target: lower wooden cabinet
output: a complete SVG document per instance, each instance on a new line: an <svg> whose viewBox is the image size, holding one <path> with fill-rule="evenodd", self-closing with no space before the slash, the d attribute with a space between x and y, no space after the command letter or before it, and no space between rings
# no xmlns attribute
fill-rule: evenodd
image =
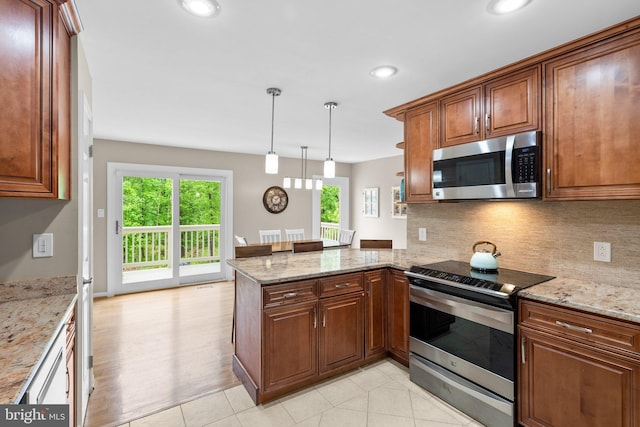
<svg viewBox="0 0 640 427"><path fill-rule="evenodd" d="M390 269L387 287L387 349L391 357L407 366L409 362L409 284L408 280L402 271Z"/></svg>
<svg viewBox="0 0 640 427"><path fill-rule="evenodd" d="M306 303L287 305L278 308L266 309L263 314L264 340L264 391L293 384L316 375L317 371L317 344L318 340L317 327L317 301L306 302Z"/></svg>
<svg viewBox="0 0 640 427"><path fill-rule="evenodd" d="M322 374L348 364L362 360L364 356L364 298L361 292L354 295L348 295L320 300L319 305L319 373Z"/></svg>
<svg viewBox="0 0 640 427"><path fill-rule="evenodd" d="M386 270L377 270L364 273L365 301L365 335L364 339L365 351L365 358L370 358L387 352L386 343L387 312L386 305Z"/></svg>
<svg viewBox="0 0 640 427"><path fill-rule="evenodd" d="M520 306L521 319L519 329L520 350L519 365L519 422L524 426L600 426L627 427L640 425L640 354L628 350L626 343L637 343L640 336L640 326L579 312L573 314L571 310L525 301ZM619 342L625 350L616 347L615 341Z"/></svg>

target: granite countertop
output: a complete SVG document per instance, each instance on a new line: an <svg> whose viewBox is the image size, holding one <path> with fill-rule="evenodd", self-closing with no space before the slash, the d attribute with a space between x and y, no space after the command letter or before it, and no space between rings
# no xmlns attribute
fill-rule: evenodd
<svg viewBox="0 0 640 427"><path fill-rule="evenodd" d="M21 281L0 283L0 404L18 403L29 383L39 367L57 335L62 329L76 301L76 276Z"/></svg>
<svg viewBox="0 0 640 427"><path fill-rule="evenodd" d="M397 249L380 249L370 250L350 248L346 249L335 249L294 254L290 252L276 253L270 256L233 259L228 259L227 263L246 276L263 285L271 285L291 281L344 273L390 267L404 270L409 268L413 265L418 265L441 261L440 259L411 255L407 250Z"/></svg>
<svg viewBox="0 0 640 427"><path fill-rule="evenodd" d="M437 262L445 260L412 254L405 250L366 250L351 248L293 254L289 252L283 253L275 253L271 256L227 260L227 263L243 274L263 285L268 285L329 275L389 267L405 270L412 266ZM523 290L518 295L522 297L633 322L640 323L640 288L631 288L558 277L551 280Z"/></svg>
<svg viewBox="0 0 640 427"><path fill-rule="evenodd" d="M624 287L607 284L590 282L566 278L558 278L539 284L523 290L519 293L519 297L549 303L624 320L640 323L640 289Z"/></svg>

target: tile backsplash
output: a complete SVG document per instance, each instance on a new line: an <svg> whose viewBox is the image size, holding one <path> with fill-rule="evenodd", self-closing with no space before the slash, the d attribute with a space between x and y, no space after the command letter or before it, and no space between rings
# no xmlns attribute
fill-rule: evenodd
<svg viewBox="0 0 640 427"><path fill-rule="evenodd" d="M510 268L600 283L640 288L640 201L546 202L536 201L468 201L455 203L410 204L408 208L407 225L407 246L410 251L430 256L463 261L468 261L472 254L472 246L476 241L487 240L495 243L502 255L498 259L501 267ZM611 243L611 263L593 261L593 245L594 241ZM427 241L418 241L418 230L421 226L427 228Z"/></svg>

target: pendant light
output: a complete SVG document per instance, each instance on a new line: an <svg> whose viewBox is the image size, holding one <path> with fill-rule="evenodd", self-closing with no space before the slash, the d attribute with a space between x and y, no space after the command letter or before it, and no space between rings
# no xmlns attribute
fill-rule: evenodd
<svg viewBox="0 0 640 427"><path fill-rule="evenodd" d="M301 189L303 188L309 190L313 189L314 185L314 180L311 178L307 178L307 162L308 158L307 154L308 146L301 146L301 172L300 176L293 179L293 187L296 189ZM292 183L292 179L289 177L285 177L283 180L283 188L291 188ZM318 191L322 189L322 180L318 178L315 182L315 187Z"/></svg>
<svg viewBox="0 0 640 427"><path fill-rule="evenodd" d="M331 126L332 110L336 108L338 104L335 102L326 102L323 106L329 110L329 147L328 156L324 163L324 178L335 178L335 163L331 156Z"/></svg>
<svg viewBox="0 0 640 427"><path fill-rule="evenodd" d="M266 92L272 96L272 104L271 137L271 146L270 150L267 154L265 160L265 173L270 174L278 174L278 157L273 148L274 126L274 113L275 97L281 95L281 90L277 88L268 88Z"/></svg>

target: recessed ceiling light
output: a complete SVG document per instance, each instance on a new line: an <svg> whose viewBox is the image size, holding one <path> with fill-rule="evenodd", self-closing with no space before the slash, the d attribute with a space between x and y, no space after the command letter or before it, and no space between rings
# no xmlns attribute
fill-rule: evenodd
<svg viewBox="0 0 640 427"><path fill-rule="evenodd" d="M213 17L219 14L221 9L220 5L218 4L216 0L178 0L179 4L188 12L194 15L202 17Z"/></svg>
<svg viewBox="0 0 640 427"><path fill-rule="evenodd" d="M369 73L374 77L382 79L390 77L396 74L398 70L396 67L389 65L383 65L376 67Z"/></svg>
<svg viewBox="0 0 640 427"><path fill-rule="evenodd" d="M513 12L522 8L528 4L532 0L491 0L487 8L490 13L497 14L505 14Z"/></svg>

